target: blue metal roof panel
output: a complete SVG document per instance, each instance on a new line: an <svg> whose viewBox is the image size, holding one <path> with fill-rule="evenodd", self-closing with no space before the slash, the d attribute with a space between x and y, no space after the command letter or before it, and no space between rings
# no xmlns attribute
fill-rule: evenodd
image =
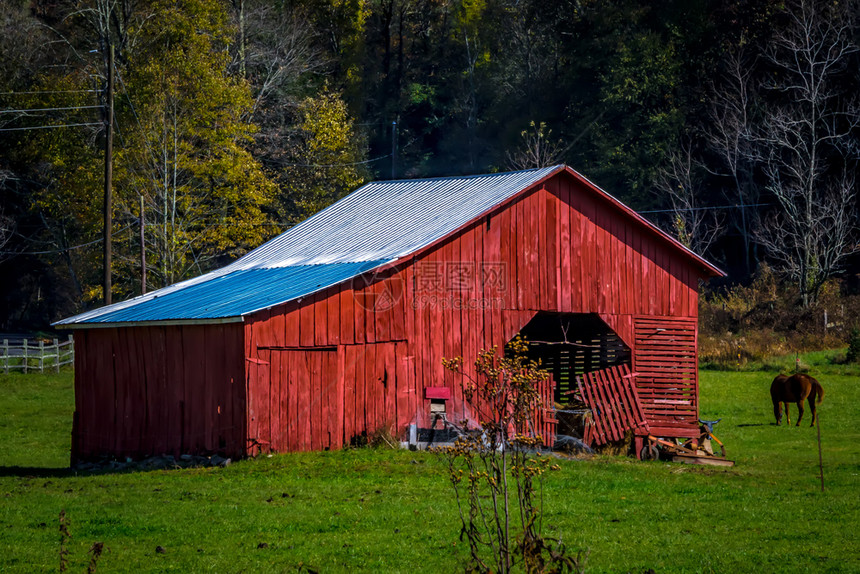
<svg viewBox="0 0 860 574"><path fill-rule="evenodd" d="M241 316L312 293L414 252L449 234L468 222L564 167L553 167L488 175L377 182L368 184L247 254L232 264L202 276L123 302L84 313L55 323L60 325L227 318Z"/></svg>
<svg viewBox="0 0 860 574"><path fill-rule="evenodd" d="M112 306L61 321L57 324L125 323L130 322L208 319L240 316L305 296L358 275L385 263L385 261L359 262L296 266L276 268L254 268L213 276L209 280L190 284L181 289L176 289L150 297L137 303L116 309Z"/></svg>

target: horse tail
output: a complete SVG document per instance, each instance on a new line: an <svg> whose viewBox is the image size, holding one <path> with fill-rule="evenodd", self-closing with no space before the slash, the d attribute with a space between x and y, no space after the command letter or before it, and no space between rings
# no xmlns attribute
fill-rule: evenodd
<svg viewBox="0 0 860 574"><path fill-rule="evenodd" d="M815 387L816 393L816 404L821 404L825 393L822 385L816 381Z"/></svg>

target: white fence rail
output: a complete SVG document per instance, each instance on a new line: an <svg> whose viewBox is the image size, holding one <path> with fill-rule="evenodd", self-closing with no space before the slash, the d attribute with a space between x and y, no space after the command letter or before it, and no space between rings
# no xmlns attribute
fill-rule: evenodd
<svg viewBox="0 0 860 574"><path fill-rule="evenodd" d="M74 363L74 339L70 335L68 340L60 342L57 338L47 344L45 340L31 341L26 339L20 340L3 339L0 348L0 369L5 374L15 371L30 372L43 372L48 371L59 372L61 366Z"/></svg>

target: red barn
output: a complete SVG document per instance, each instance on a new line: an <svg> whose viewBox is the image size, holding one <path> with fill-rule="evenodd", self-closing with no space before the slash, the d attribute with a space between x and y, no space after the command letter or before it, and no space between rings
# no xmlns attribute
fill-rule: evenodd
<svg viewBox="0 0 860 574"><path fill-rule="evenodd" d="M449 388L448 410L456 420L473 416L452 374L442 367L443 357L474 357L480 349L503 345L521 332L554 374L556 399L569 389L573 375L624 363L637 372L636 383L652 433L664 436L695 436L698 413L697 345L697 282L721 272L567 166L498 174L370 183L222 269L145 295L63 320L57 326L76 329L75 410L72 457L78 460L103 455L139 457L165 453L221 453L236 457L261 451L338 449L360 435L387 427L402 433L409 423L427 424L430 411L427 387Z"/></svg>

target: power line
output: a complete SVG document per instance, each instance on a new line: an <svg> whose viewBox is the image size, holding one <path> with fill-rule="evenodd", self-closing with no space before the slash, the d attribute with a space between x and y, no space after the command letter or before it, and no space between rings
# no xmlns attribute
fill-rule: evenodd
<svg viewBox="0 0 860 574"><path fill-rule="evenodd" d="M104 237L85 243L61 249L29 252L7 251L0 251L0 255L36 255L55 254L87 247L104 241ZM123 232L131 228L135 224L133 223L125 227L112 233L112 236Z"/></svg>
<svg viewBox="0 0 860 574"><path fill-rule="evenodd" d="M760 203L758 204L732 205L716 206L704 207L686 208L670 209L656 210L636 211L640 214L659 213L672 213L680 211L696 211L713 210L724 209L743 208L767 206L772 205L769 203Z"/></svg>
<svg viewBox="0 0 860 574"><path fill-rule="evenodd" d="M19 113L36 112L57 111L72 110L87 109L102 108L102 105L95 105L91 106L80 106L64 107L46 108L24 109L20 109L14 110L4 109L0 110L0 114L7 113Z"/></svg>
<svg viewBox="0 0 860 574"><path fill-rule="evenodd" d="M311 164L285 163L278 160L268 160L283 167L297 167L320 168L326 168L343 167L370 163L393 156L391 153L378 157L356 162L331 164Z"/></svg>
<svg viewBox="0 0 860 574"><path fill-rule="evenodd" d="M46 94L71 93L94 93L102 91L100 90L89 89L91 90L65 90L43 91L32 91L10 92L0 92L0 95L23 95Z"/></svg>
<svg viewBox="0 0 860 574"><path fill-rule="evenodd" d="M104 241L103 237L89 242L60 249L28 252L10 251L0 251L0 255L41 255L62 253L68 251L75 250L94 245ZM259 222L252 225L257 226L289 227L293 224L283 222ZM235 226L235 223L211 223L199 225L199 227L207 228L223 226ZM124 232L138 224L136 221L110 234L114 236ZM147 223L145 227L159 227L161 223ZM31 238L27 241L34 241ZM19 233L15 233L22 237Z"/></svg>
<svg viewBox="0 0 860 574"><path fill-rule="evenodd" d="M103 122L93 122L89 123L64 124L58 125L49 125L13 128L0 128L0 132L15 131L31 130L42 129L63 128L70 127L89 126L96 125L103 125Z"/></svg>

